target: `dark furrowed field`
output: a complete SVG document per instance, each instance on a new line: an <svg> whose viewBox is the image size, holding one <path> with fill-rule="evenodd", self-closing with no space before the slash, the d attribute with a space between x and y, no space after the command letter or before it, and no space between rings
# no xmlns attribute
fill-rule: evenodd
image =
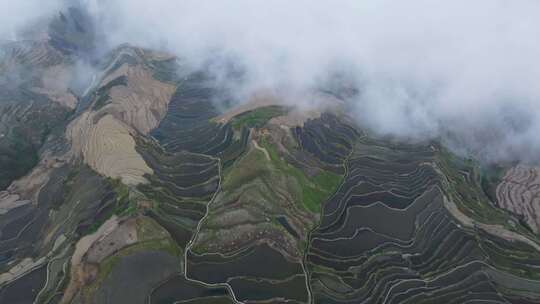
<svg viewBox="0 0 540 304"><path fill-rule="evenodd" d="M38 205L27 205L11 210L7 214L0 216L0 230L4 238L0 243L3 258L2 263L3 269L9 269L9 262L13 263L28 255L37 257L49 254L56 254L57 258L35 264L35 270L21 273L21 277L13 283L14 288L20 285L30 284L34 287L24 287L32 293L21 292L33 300L40 293L39 301L44 301L62 293L63 283L69 276L65 271L64 264L69 263L70 248L68 243L55 246L50 242L44 242L48 238L55 240L63 237L76 238L88 233L110 216L116 202L116 195L108 181L85 166L78 167L64 166L53 171L48 182L44 186L37 199ZM5 287L7 293L0 295L0 302L13 303L10 299L9 287Z"/></svg>
<svg viewBox="0 0 540 304"><path fill-rule="evenodd" d="M180 81L176 92L173 96L169 104L168 110L166 115L157 128L151 133L167 151L175 152L182 151L186 151L214 156L224 151L233 141L233 133L230 126L221 124L211 121L212 118L216 117L219 113L216 107L216 98L226 98L225 92L221 92L213 86L211 80L207 74L201 72L188 75Z"/></svg>
<svg viewBox="0 0 540 304"><path fill-rule="evenodd" d="M22 304L31 303L35 299L37 295L40 291L44 284L46 279L47 273L46 267L42 266L32 271L23 277L8 285L0 290L0 300L4 303Z"/></svg>
<svg viewBox="0 0 540 304"><path fill-rule="evenodd" d="M119 258L111 272L99 287L95 295L95 303L116 303L120 304L145 303L148 296L156 285L170 277L179 271L180 259L162 251L145 250L136 252L127 256Z"/></svg>
<svg viewBox="0 0 540 304"><path fill-rule="evenodd" d="M507 242L493 235L463 228L445 207L444 197L447 184L435 164L439 157L437 146L409 145L397 146L393 143L365 138L357 143L353 154L347 162L347 175L340 188L325 206L320 224L312 233L307 258L310 275L310 282L315 303L454 303L477 302L504 303L511 297L517 303L532 298L537 285L529 286L529 294L500 286L501 279L495 279L487 274L492 269L502 269L504 264L512 273L521 272L523 279L513 278L527 283L526 278L535 278L531 271L525 271L537 262L535 253L530 247ZM520 255L520 249L527 252Z"/></svg>
<svg viewBox="0 0 540 304"><path fill-rule="evenodd" d="M187 258L188 276L207 283L228 283L238 299L244 301L276 301L282 299L291 303L305 303L309 298L302 262L308 230L316 224L316 217L324 200L334 192L342 179L344 159L350 154L353 140L360 134L341 123L332 115L326 115L308 123L302 128L285 132L279 126L268 124L268 116L279 111L275 108L261 108L240 115L231 121L237 131L251 127L249 148L235 163L225 170L219 194L210 206L208 217L203 220L201 230ZM319 144L324 150L309 149L303 142ZM325 157L327 149L337 151L331 162ZM343 135L334 130L341 129L351 131Z"/></svg>
<svg viewBox="0 0 540 304"><path fill-rule="evenodd" d="M188 281L181 275L177 275L166 281L152 292L150 296L150 302L153 304L166 304L180 302L188 302L199 301L202 303L227 303L233 303L226 288L221 287L211 288L206 287L202 284Z"/></svg>
<svg viewBox="0 0 540 304"><path fill-rule="evenodd" d="M530 294L503 287L500 279L496 282L487 274L489 269L506 269L526 277L535 277L530 270L536 263L535 253L529 249L517 249L515 244L504 246L500 239L478 242L478 231L463 228L445 206L445 195L454 189L437 167L441 158L438 145L407 145L366 137L359 131L341 122L336 116L325 114L321 118L308 121L304 126L293 130L293 141L279 135L279 131L264 123L257 125L250 137L259 147L250 146L225 172L223 183L215 202L210 206L209 215L202 223L201 232L187 258L188 276L207 283L228 283L238 299L255 302L283 298L291 302L339 303L364 301L368 303L436 303L478 301L502 302L508 299L528 299ZM294 212L297 207L278 208L280 202L299 198L305 204L310 198L302 188L302 183L312 184L321 170L346 175L341 182L330 186L331 196L319 203L321 216L318 224L308 221L300 225L316 227L312 232L297 229L304 216ZM289 178L289 185L300 185L299 189L281 186L277 172L284 172ZM296 295L286 293L295 285L305 291ZM299 282L306 277L307 270L309 289ZM520 257L512 257L516 250L526 250ZM273 267L267 268L259 260L267 261ZM261 249L264 255L253 260ZM267 242L272 246L254 245ZM314 197L325 197L321 192Z"/></svg>
<svg viewBox="0 0 540 304"><path fill-rule="evenodd" d="M219 165L217 160L209 156L184 151L173 153L167 152L153 142L140 140L137 148L145 160L153 170L154 174L148 177L151 183L139 185L139 190L156 203L149 212L151 216L157 220L160 224L168 230L181 247L185 247L191 238L194 230L206 211L206 205L217 190L219 181Z"/></svg>

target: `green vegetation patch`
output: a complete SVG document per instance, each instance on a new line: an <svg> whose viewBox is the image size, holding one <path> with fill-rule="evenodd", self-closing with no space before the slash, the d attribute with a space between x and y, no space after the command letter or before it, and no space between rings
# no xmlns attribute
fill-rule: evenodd
<svg viewBox="0 0 540 304"><path fill-rule="evenodd" d="M446 191L462 213L475 220L487 224L492 224L504 226L507 229L533 238L537 238L526 224L515 220L509 211L498 208L490 202L490 193L485 191L496 186L492 185L497 181L504 172L499 168L495 168L490 172L482 172L478 163L470 159L461 158L453 154L443 147L438 155L437 164L446 178L446 182L444 184Z"/></svg>
<svg viewBox="0 0 540 304"><path fill-rule="evenodd" d="M321 210L322 203L328 199L335 191L342 181L343 176L328 171L324 171L319 173L312 178L312 183L303 183L303 201L306 206L310 211L315 212L320 212ZM296 170L301 171L295 168Z"/></svg>
<svg viewBox="0 0 540 304"><path fill-rule="evenodd" d="M275 167L287 175L295 178L301 189L301 200L306 208L310 211L317 213L321 211L322 203L328 199L339 185L342 182L343 176L337 174L329 171L323 170L312 177L308 177L303 171L289 164L284 159L280 158L278 153L274 146L265 141L261 145L269 152L270 158Z"/></svg>
<svg viewBox="0 0 540 304"><path fill-rule="evenodd" d="M226 192L245 186L258 180L262 180L262 186L271 189L282 188L290 194L299 203L306 209L312 212L317 213L321 211L322 203L331 196L342 181L343 176L324 170L323 170L311 177L307 175L300 169L293 166L280 157L276 148L265 140L261 140L260 146L268 152L269 160L263 151L258 149L252 150L234 166L228 169L225 173L223 188ZM276 200L280 199L274 195L274 191L265 191L261 188L260 195L266 200Z"/></svg>
<svg viewBox="0 0 540 304"><path fill-rule="evenodd" d="M243 127L252 128L259 128L265 125L272 118L284 115L288 112L287 108L280 106L269 106L265 107L261 107L254 110L248 111L238 115L233 118L231 125L235 130L239 130Z"/></svg>
<svg viewBox="0 0 540 304"><path fill-rule="evenodd" d="M114 210L114 214L119 216L130 215L134 214L137 210L136 203L130 199L130 190L128 186L122 183L120 179L109 179L113 187L113 189L117 196L116 200L116 204Z"/></svg>
<svg viewBox="0 0 540 304"><path fill-rule="evenodd" d="M160 239L168 238L169 236L168 232L154 220L151 217L144 216L137 218L137 235L139 240L143 240Z"/></svg>
<svg viewBox="0 0 540 304"><path fill-rule="evenodd" d="M507 219L503 211L493 207L490 203L480 184L480 176L478 167L472 160L460 158L442 147L437 159L439 167L447 180L446 188L453 200L458 206L467 216L485 223L498 224L505 224Z"/></svg>
<svg viewBox="0 0 540 304"><path fill-rule="evenodd" d="M484 191L488 197L492 202L497 202L496 193L496 189L501 181L507 169L503 166L495 165L488 165L490 166L485 166L481 168L481 185Z"/></svg>

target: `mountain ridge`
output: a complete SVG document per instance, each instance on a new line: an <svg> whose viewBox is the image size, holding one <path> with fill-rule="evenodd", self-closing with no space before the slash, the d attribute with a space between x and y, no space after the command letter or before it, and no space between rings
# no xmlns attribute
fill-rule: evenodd
<svg viewBox="0 0 540 304"><path fill-rule="evenodd" d="M173 55L124 44L99 57L92 54L98 34L90 31L92 24L74 8L56 17L49 28L49 39L3 44L0 69L7 72L0 80L0 124L0 303L423 303L540 303L540 240L537 229L537 167L506 165L493 174L477 161L459 156L437 141L406 142L379 136L361 127L349 113L345 87L334 93L325 88L305 95L305 99L317 99L320 106L309 110L282 101L280 95L262 90L237 105L229 92L206 68L191 70ZM81 93L71 88L80 60L92 66L92 74Z"/></svg>

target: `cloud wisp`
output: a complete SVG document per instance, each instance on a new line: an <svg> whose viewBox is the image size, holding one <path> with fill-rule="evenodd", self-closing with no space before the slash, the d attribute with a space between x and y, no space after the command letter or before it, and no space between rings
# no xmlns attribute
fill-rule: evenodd
<svg viewBox="0 0 540 304"><path fill-rule="evenodd" d="M62 0L51 0L46 2L38 0L10 1L8 0L0 0L0 42L3 41L18 40L24 37L24 30L28 29L39 22L57 12L62 8L64 4Z"/></svg>
<svg viewBox="0 0 540 304"><path fill-rule="evenodd" d="M538 161L540 157L540 71L540 2L532 0L465 0L443 1L420 0L402 1L390 0L296 1L276 0L272 1L252 0L213 1L201 0L82 0L110 47L127 42L135 45L171 51L195 65L205 62L217 53L234 60L246 73L243 90L272 89L310 90L335 72L349 75L359 93L352 100L354 115L360 123L379 133L410 139L441 138L458 150L468 151L487 160L509 160Z"/></svg>

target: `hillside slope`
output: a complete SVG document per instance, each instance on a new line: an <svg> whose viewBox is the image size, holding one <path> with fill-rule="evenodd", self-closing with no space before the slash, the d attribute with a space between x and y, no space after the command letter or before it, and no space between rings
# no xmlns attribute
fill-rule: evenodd
<svg viewBox="0 0 540 304"><path fill-rule="evenodd" d="M235 105L227 91L204 66L194 71L171 55L124 44L97 58L88 59L96 41L82 13L72 10L52 21L48 38L2 44L0 88L0 303L112 303L117 304L218 303L540 303L540 238L538 234L538 168L522 166L502 169L491 177L477 162L457 156L437 142L410 143L379 137L359 127L347 113L347 104L339 92L314 92L305 98L320 98L326 106L308 111L286 105L276 96L255 97ZM82 92L71 89L78 60L92 65L92 76Z"/></svg>

